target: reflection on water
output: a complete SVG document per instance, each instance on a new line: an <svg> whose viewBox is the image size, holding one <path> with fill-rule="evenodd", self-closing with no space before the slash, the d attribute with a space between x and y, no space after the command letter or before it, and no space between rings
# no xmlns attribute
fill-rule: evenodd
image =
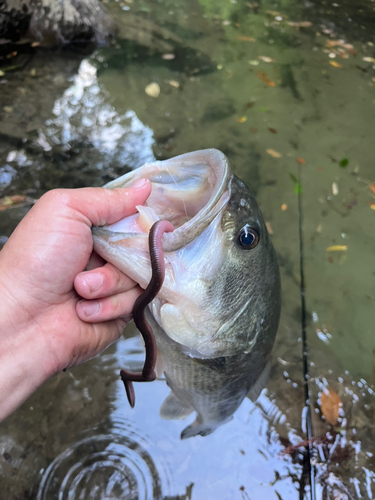
<svg viewBox="0 0 375 500"><path fill-rule="evenodd" d="M282 318L276 343L269 382L255 405L246 397L231 420L208 436L181 441L180 434L196 417L189 415L185 421L160 419L159 410L170 392L164 380L137 386L137 406L130 411L117 371L121 366L135 367L144 360L141 343L132 333L97 359L51 380L0 426L0 476L2 500L43 497L48 486L58 495L59 490L84 498L120 497L138 482L142 487L168 498L279 500L309 499L306 464L307 458L302 408L304 403L300 333L298 207L295 193L297 166L301 164L307 317L310 386L313 421L312 459L316 473L316 498L347 500L353 498L373 499L375 490L374 365L373 213L373 151L375 62L373 33L370 29L375 6L372 1L327 3L316 0L302 4L293 0L254 2L163 0L159 2L108 2L118 22L131 31L127 11L141 21L133 30L132 44L122 40L83 59L78 53L36 53L23 69L0 76L0 195L24 194L36 198L50 188L100 185L154 157L163 159L196 149L215 147L226 152L237 174L255 190L279 256L284 294ZM169 44L152 44L152 23L177 35L179 47L202 53L211 61L210 72L201 72L201 56L187 60ZM333 430L322 415L321 396L326 387L334 391L341 400L339 419ZM21 207L0 212L0 241L1 245L29 208ZM153 81L162 89L158 98L149 97L144 90ZM333 245L347 246L347 251L326 252ZM162 40L164 30L154 30ZM133 36L144 28L145 36ZM108 416L110 424L99 426ZM171 52L174 59L162 58ZM126 480L122 474L130 466Z"/></svg>
<svg viewBox="0 0 375 500"><path fill-rule="evenodd" d="M133 168L153 159L152 147L153 141L153 133L150 128L142 124L133 111L129 110L119 115L111 102L111 97L108 92L100 87L97 78L95 66L88 60L83 60L71 86L65 91L63 96L55 101L52 113L57 117L46 121L46 131L39 138L39 144L47 151L52 149L50 143L69 147L77 141L86 143L88 147L95 148L96 155L95 160L96 169L110 168L127 166Z"/></svg>

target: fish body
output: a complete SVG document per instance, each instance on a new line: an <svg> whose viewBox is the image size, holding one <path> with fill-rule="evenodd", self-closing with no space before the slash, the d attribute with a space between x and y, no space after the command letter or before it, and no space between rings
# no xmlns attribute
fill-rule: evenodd
<svg viewBox="0 0 375 500"><path fill-rule="evenodd" d="M145 288L151 276L147 236L149 229L156 220L168 219L176 229L162 237L166 271L164 283L158 295L150 305L147 315L155 335L158 347L158 367L164 374L172 392L162 405L161 414L164 418L183 418L193 411L197 411L197 420L182 433L182 437L207 434L229 419L249 392L253 392L253 400L265 375L278 325L280 309L280 280L277 259L259 207L252 192L231 170L225 156L219 151L210 149L186 154L166 161L150 163L106 185L110 189L129 186L141 177L148 177L152 185L152 192L145 206L138 207L138 213L109 226L93 229L94 247L97 252Z"/></svg>

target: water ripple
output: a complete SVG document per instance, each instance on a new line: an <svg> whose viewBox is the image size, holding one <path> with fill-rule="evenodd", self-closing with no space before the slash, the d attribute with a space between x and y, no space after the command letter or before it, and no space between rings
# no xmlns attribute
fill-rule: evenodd
<svg viewBox="0 0 375 500"><path fill-rule="evenodd" d="M109 432L103 432L103 428L95 428L90 430L90 435L75 443L55 458L43 475L40 485L37 500L113 500L117 499L128 500L159 500L169 493L170 483L168 472L149 441L135 432L128 421L119 419L112 422Z"/></svg>

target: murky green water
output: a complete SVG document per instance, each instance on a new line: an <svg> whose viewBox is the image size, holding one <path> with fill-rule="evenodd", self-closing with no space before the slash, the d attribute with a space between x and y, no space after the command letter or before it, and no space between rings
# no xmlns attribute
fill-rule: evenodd
<svg viewBox="0 0 375 500"><path fill-rule="evenodd" d="M161 421L158 410L170 391L163 380L137 386L137 406L131 411L118 376L119 367L143 360L141 342L130 327L125 338L94 361L53 378L0 426L0 457L1 499L45 499L164 498L282 500L311 498L308 476L306 443L300 448L289 447L306 439L302 351L303 313L301 309L300 230L302 226L303 273L305 282L305 330L308 347L307 363L314 439L309 442L315 479L315 499L372 499L375 492L374 358L375 272L374 261L375 195L370 188L375 179L374 159L375 89L374 2L331 2L195 0L126 1L108 3L120 27L114 44L86 56L78 51L38 52L23 57L20 71L7 72L0 79L0 196L23 194L36 199L49 188L99 185L153 158L163 159L196 149L214 147L225 152L236 173L256 192L280 259L283 287L283 312L275 348L270 381L255 405L246 399L231 420L211 435L180 441L180 433L190 421ZM340 397L340 417L334 431L322 415L322 393L330 389ZM25 206L0 212L0 234L2 244L29 207ZM153 81L161 87L159 97L148 96L144 89Z"/></svg>

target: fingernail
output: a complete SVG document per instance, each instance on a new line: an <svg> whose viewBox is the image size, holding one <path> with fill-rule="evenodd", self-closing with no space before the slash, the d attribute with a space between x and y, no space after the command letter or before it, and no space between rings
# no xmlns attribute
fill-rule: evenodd
<svg viewBox="0 0 375 500"><path fill-rule="evenodd" d="M133 184L129 187L139 189L144 187L148 182L148 179L144 178L140 178L142 179L139 179Z"/></svg>
<svg viewBox="0 0 375 500"><path fill-rule="evenodd" d="M82 301L80 304L86 316L86 317L90 317L98 313L100 308L100 306L99 302L95 301Z"/></svg>
<svg viewBox="0 0 375 500"><path fill-rule="evenodd" d="M90 274L86 274L83 280L87 285L89 288L90 292L96 292L102 285L104 280L102 275L98 273L88 273Z"/></svg>

